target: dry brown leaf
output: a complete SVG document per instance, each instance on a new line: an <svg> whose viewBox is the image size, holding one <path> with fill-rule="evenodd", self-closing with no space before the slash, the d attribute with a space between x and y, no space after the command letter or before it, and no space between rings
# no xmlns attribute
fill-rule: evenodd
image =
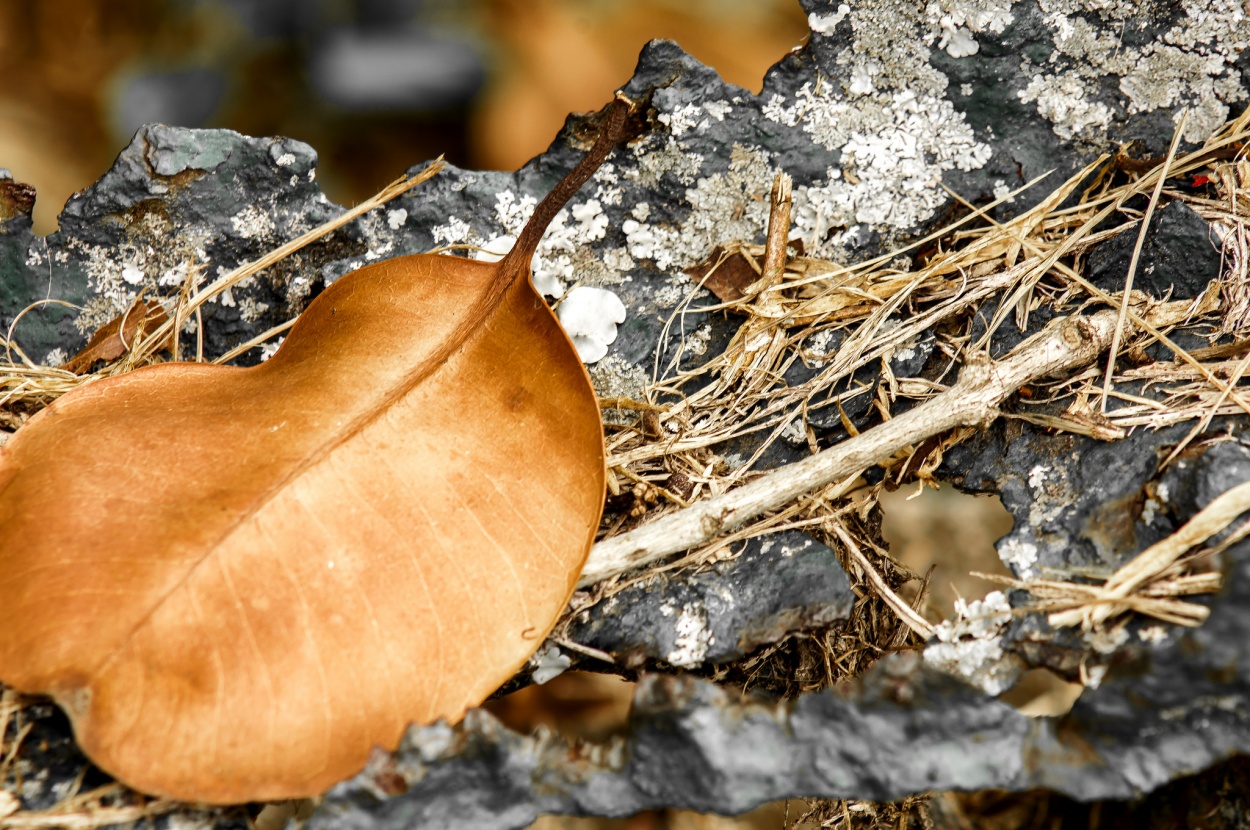
<svg viewBox="0 0 1250 830"><path fill-rule="evenodd" d="M728 252L718 245L705 261L684 270L687 275L713 293L722 302L730 303L738 301L747 295L746 289L761 278L757 265L752 265L743 251L739 250Z"/></svg>
<svg viewBox="0 0 1250 830"><path fill-rule="evenodd" d="M213 804L313 796L360 769L374 746L394 747L408 723L458 718L522 666L564 608L594 537L604 496L604 446L596 398L575 349L527 277L530 260L548 222L621 138L628 105L616 101L589 156L541 202L512 252L497 264L426 254L371 265L337 281L311 304L273 358L251 369L182 362L152 366L84 386L48 406L0 450L0 679L21 691L51 694L70 715L79 744L97 764L138 790Z"/></svg>
<svg viewBox="0 0 1250 830"><path fill-rule="evenodd" d="M100 327L92 336L85 347L58 368L83 375L98 361L109 361L120 357L128 351L135 342L136 338L150 334L169 318L157 301L137 300L127 311Z"/></svg>

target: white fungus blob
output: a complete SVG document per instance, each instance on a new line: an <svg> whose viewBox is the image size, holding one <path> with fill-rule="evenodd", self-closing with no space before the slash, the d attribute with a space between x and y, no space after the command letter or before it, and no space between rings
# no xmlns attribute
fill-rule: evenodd
<svg viewBox="0 0 1250 830"><path fill-rule="evenodd" d="M512 249L516 242L516 236L506 235L496 237L480 245L480 249L473 252L472 257L477 260L488 262L498 262Z"/></svg>
<svg viewBox="0 0 1250 830"><path fill-rule="evenodd" d="M144 272L131 263L126 263L123 267L121 274L124 281L131 285L136 285L144 281Z"/></svg>
<svg viewBox="0 0 1250 830"><path fill-rule="evenodd" d="M970 32L964 27L948 28L944 33L939 46L945 50L949 56L956 59L975 55L979 50L979 45Z"/></svg>
<svg viewBox="0 0 1250 830"><path fill-rule="evenodd" d="M558 319L575 346L582 361L586 363L595 363L607 354L608 346L617 338L617 326L626 319L626 308L617 295L609 290L584 286L578 286L568 293L557 309Z"/></svg>
<svg viewBox="0 0 1250 830"><path fill-rule="evenodd" d="M563 673L571 664L571 659L561 652L559 648L554 646L536 655L532 662L534 666L531 676L532 681L538 685L542 685Z"/></svg>

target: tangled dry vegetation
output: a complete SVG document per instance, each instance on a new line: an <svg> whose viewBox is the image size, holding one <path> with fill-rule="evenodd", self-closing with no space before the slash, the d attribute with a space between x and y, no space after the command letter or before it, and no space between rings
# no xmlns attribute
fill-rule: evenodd
<svg viewBox="0 0 1250 830"><path fill-rule="evenodd" d="M1142 163L1122 156L1098 158L1026 212L1000 224L987 215L1015 192L979 209L955 197L968 211L961 219L898 251L850 266L788 253L788 188L779 176L766 244L727 246L693 274L722 301L699 309L741 314L746 318L725 350L702 365L683 369L682 343L661 367L642 401L605 400L609 406L643 413L634 425L608 428L609 463L620 491L628 485L634 502L605 524L605 540L684 509L702 496L719 496L756 477L750 466L780 439L805 440L814 454L822 448L808 418L821 407L834 408L848 437L862 432L844 410L863 395L882 423L909 409L921 412L920 422L941 420L944 394L968 364L989 364L989 336L1007 324L1026 330L1031 314L1065 315L1090 323L1089 306L1111 305L1110 353L1056 377L1038 376L1022 389L1006 417L1111 442L1135 430L1192 421L1195 426L1166 461L1170 463L1220 415L1250 414L1250 403L1237 388L1250 362L1246 337L1250 291L1246 227L1250 164L1239 156L1248 129L1245 116L1227 125L1195 151ZM980 427L969 423L895 447L882 446L885 481L869 488L855 475L832 483L669 561L596 585L585 603L659 571L694 566L731 555L736 541L782 529L805 528L839 550L862 595L890 609L867 628L859 649L842 647L826 656L825 684L854 675L881 653L905 644L900 625L922 642L932 631L922 614L922 586L907 601L896 593L901 584L919 577L902 572L876 537L873 518L881 488L931 480L945 453ZM1109 625L1131 610L1178 624L1200 624L1206 611L1179 598L1217 589L1218 575L1193 571L1213 552L1192 550L1229 524L1248 504L1246 493L1234 492L1220 517L1209 515L1148 553L1103 585L1067 580L1018 581L1059 624ZM1220 281L1192 300L1171 301L1131 289L1110 295L1084 277L1086 257L1094 247L1132 229L1146 227L1161 203L1182 201L1213 225L1223 244L1225 264ZM931 332L947 366L934 377L894 377L889 360ZM757 433L763 436L750 459L733 465L715 451L719 445ZM1174 339L1179 331L1208 339L1212 346L1188 351ZM875 655L845 673L829 668L857 652ZM1024 360L1047 344L1033 337L1011 353ZM806 382L787 383L790 369L801 361L808 369ZM1145 234L1139 234L1131 268L1135 270ZM1167 350L1165 360L1149 356L1155 343ZM689 309L694 291L674 317Z"/></svg>
<svg viewBox="0 0 1250 830"><path fill-rule="evenodd" d="M810 418L832 409L849 440L906 411L938 402L967 364L987 361L990 335L1004 326L1028 327L1031 315L1084 315L1095 304L1115 308L1111 353L1059 377L1038 378L1015 396L1007 416L1048 429L1115 441L1132 431L1192 421L1193 429L1171 458L1202 437L1214 417L1250 412L1240 384L1250 362L1250 163L1239 156L1250 133L1250 113L1230 123L1193 152L1145 161L1103 156L1059 186L1033 208L1005 222L994 221L991 210L1021 191L979 208L962 201L963 217L890 254L849 266L806 256L790 241L788 180L779 175L765 244L729 244L693 271L692 288L670 324L714 293L719 301L697 310L739 315L743 321L725 350L696 365L686 341L655 358L653 380L639 398L601 400L616 415L606 427L610 491L600 541L607 541L761 477L751 466L779 439L824 449ZM850 620L834 628L798 635L713 672L720 681L790 696L857 676L885 652L920 646L933 630L925 609L927 579L894 562L879 534L881 488L931 482L945 452L975 432L971 423L896 447L875 460L885 479L870 487L857 475L830 483L689 550L678 558L599 580L574 595L573 614L639 580L732 557L746 538L796 527L815 534L840 553L859 598ZM49 402L77 386L175 356L203 360L200 344L182 341L184 325L208 299L438 172L437 162L417 177L400 181L335 221L200 289L192 283L176 298L141 300L66 366L40 366L22 353L9 331L0 372L0 429L12 431ZM1250 495L1238 489L1221 513L1105 584L1074 578L1011 583L1032 592L1038 608L1069 624L1113 626L1131 611L1182 624L1200 624L1204 612L1182 597L1218 588L1218 576L1202 572L1200 545L1246 508ZM1225 265L1219 282L1193 301L1172 301L1131 290L1108 294L1084 277L1087 254L1100 243L1149 224L1150 215L1168 200L1182 201L1213 225L1223 244ZM0 709L0 829L45 826L88 828L159 815L178 806L109 788L67 792L52 811L25 812L13 795L36 770L23 760L31 701L5 689ZM930 377L895 377L890 359L931 335L946 367ZM870 808L841 801L809 816L835 827ZM288 322L216 359L223 363L283 333ZM737 460L723 454L726 443L755 437L753 456ZM1187 351L1175 342L1178 330L1206 338L1210 346ZM1149 356L1155 343L1167 350L1163 358Z"/></svg>

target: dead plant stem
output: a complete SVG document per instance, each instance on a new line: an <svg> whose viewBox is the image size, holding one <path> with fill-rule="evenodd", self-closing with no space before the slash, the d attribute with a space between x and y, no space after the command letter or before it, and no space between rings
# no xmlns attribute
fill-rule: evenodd
<svg viewBox="0 0 1250 830"><path fill-rule="evenodd" d="M1113 311L1057 319L999 361L991 361L979 352L972 352L957 381L949 390L857 436L807 458L766 474L743 486L594 545L578 585L587 586L707 542L768 511L781 507L804 493L858 476L862 471L913 444L958 427L987 426L998 416L997 406L1024 385L1087 365L1108 347L1119 315ZM1183 320L1190 303L1168 303L1153 310L1155 319L1171 316Z"/></svg>
<svg viewBox="0 0 1250 830"><path fill-rule="evenodd" d="M1134 246L1126 276L1119 313L1119 318L1109 350L1103 383L1100 410L1105 415L1109 390L1111 390L1115 364L1127 319L1134 280L1143 246L1149 230L1149 226L1165 184L1169 170L1175 158L1178 145L1188 118L1188 110L1182 113L1180 121L1176 128L1168 151L1164 159L1147 208L1142 218L1136 242Z"/></svg>

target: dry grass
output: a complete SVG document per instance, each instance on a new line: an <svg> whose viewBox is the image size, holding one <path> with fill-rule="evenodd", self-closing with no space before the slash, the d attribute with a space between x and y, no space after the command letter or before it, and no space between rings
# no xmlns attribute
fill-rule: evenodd
<svg viewBox="0 0 1250 830"><path fill-rule="evenodd" d="M1134 227L1141 218L1131 204L1156 195L1185 202L1217 225L1233 246L1219 283L1192 303L1178 329L1214 340L1223 334L1243 337L1250 322L1250 235L1246 231L1250 162L1221 160L1250 138L1250 117L1242 115L1189 154L1170 153L1136 176L1116 172L1123 160L1101 158L1062 184L1032 209L1004 223L988 219L989 205L901 250L853 266L782 254L786 234L770 228L766 245L728 246L703 272L700 284L712 281L734 256L744 260L757 277L735 299L697 308L745 315L745 319L725 351L692 369L683 368L684 341L672 355L656 356L655 379L640 400L623 404L644 414L633 424L608 428L609 466L618 482L643 482L659 487L680 479L689 489L678 498L661 488L659 498L632 511L609 516L601 537L609 538L707 495L719 495L755 476L750 465L784 435L818 445L808 419L817 405L835 408L848 434L859 431L842 409L865 395L879 418L888 420L900 406L921 402L944 390L970 355L987 350L990 334L1012 321L1023 330L1036 310L1078 311L1097 301L1121 309L1122 357L1108 374L1093 364L1077 374L1030 388L1014 416L1053 430L1117 441L1134 429L1195 421L1195 435L1219 415L1250 412L1250 405L1237 388L1250 363L1246 340L1189 353L1173 341L1174 329L1161 330L1160 299L1134 291L1109 295L1082 276L1085 255L1092 247ZM870 489L852 506L849 482L801 499L728 536L718 538L678 559L594 588L595 597L607 596L651 574L731 557L734 544L748 537L799 526L835 538L838 550L871 549L872 539L846 540L844 515L870 513L882 489ZM946 450L973 433L967 429L911 448L884 463L890 484L930 479ZM948 367L934 378L896 378L889 369L889 358L932 331ZM889 595L870 569L857 560L852 570L921 635L925 626ZM761 437L753 456L739 464L716 453L719 444L753 435ZM1167 180L1200 173L1216 183L1216 199L1165 186ZM790 386L783 377L800 360L815 372L808 381ZM858 384L854 373L866 366L879 367L879 384ZM1147 348L1161 342L1174 359L1142 362ZM1211 577L1173 584L1177 591L1211 590ZM669 324L690 311L699 292L694 287ZM989 319L988 331L973 336L973 311ZM822 347L833 337L842 341L834 353Z"/></svg>

